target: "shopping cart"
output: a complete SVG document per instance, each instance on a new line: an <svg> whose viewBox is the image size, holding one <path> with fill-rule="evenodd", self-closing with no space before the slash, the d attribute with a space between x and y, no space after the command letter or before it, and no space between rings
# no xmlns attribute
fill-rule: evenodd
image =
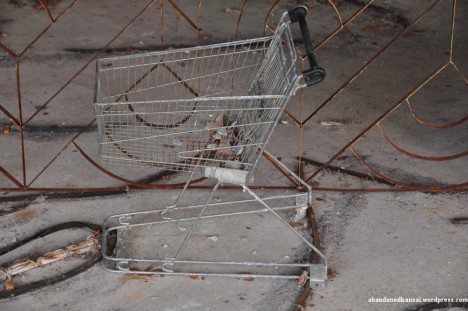
<svg viewBox="0 0 468 311"><path fill-rule="evenodd" d="M303 269L309 269L309 277L316 288L322 287L326 276L326 260L320 251L302 234L294 229L280 214L285 206L270 207L272 201L281 201L285 196L263 199L246 185L252 180L252 173L262 154L268 154L265 147L289 99L300 88L315 84L323 80L325 73L316 63L305 18L308 9L303 5L283 14L273 36L191 48L98 59L94 102L99 134L99 154L106 162L159 167L163 169L191 172L175 204L159 210L113 215L106 220L103 233L103 253L107 267L112 270L131 273L243 275L241 269L256 267L271 268L275 271L248 272L252 277L273 276L296 278ZM292 263L224 260L220 261L196 260L180 260L181 256L200 221L234 214L238 217L265 212L273 216L310 250L321 257L323 263ZM160 258L144 258L128 254L130 232L153 225L162 227L175 224L185 235L171 254L159 254ZM180 207L181 199L194 176L200 173L209 178L216 178L217 182L205 204ZM214 194L221 183L238 184L251 196L251 200L211 203ZM288 209L298 209L302 213L310 204L312 195L310 186L281 163L276 163L306 189L307 193L288 196L296 202L288 205ZM299 24L310 65L309 69L301 72L290 25L295 22ZM206 213L208 208L230 205L229 212ZM254 210L244 207L253 201L261 207ZM281 268L288 270L284 275L276 272ZM154 264L160 264L156 270ZM185 227L180 224L185 221Z"/></svg>

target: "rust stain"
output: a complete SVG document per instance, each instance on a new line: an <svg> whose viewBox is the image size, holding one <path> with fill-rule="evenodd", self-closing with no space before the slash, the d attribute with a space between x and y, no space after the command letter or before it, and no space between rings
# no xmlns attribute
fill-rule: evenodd
<svg viewBox="0 0 468 311"><path fill-rule="evenodd" d="M242 279L245 281L254 281L255 279L255 278L251 276L247 276L253 274L250 272L245 271L238 273L244 275L244 277Z"/></svg>
<svg viewBox="0 0 468 311"><path fill-rule="evenodd" d="M36 214L35 210L28 208L23 210L22 210L15 213L15 216L19 218L32 218Z"/></svg>
<svg viewBox="0 0 468 311"><path fill-rule="evenodd" d="M328 279L331 280L333 279L338 275L340 274L331 268L329 268L327 272Z"/></svg>
<svg viewBox="0 0 468 311"><path fill-rule="evenodd" d="M127 300L132 301L136 301L146 297L148 293L145 291L139 290L135 290L137 291L131 291L129 292L125 295Z"/></svg>
<svg viewBox="0 0 468 311"><path fill-rule="evenodd" d="M150 280L153 275L145 274L125 274L121 279L124 283L130 280L142 280L146 281Z"/></svg>

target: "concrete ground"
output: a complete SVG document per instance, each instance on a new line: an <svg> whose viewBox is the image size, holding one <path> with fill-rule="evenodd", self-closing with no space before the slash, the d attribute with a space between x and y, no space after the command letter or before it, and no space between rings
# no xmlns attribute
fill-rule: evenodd
<svg viewBox="0 0 468 311"><path fill-rule="evenodd" d="M468 216L466 178L468 174L466 105L468 65L467 61L468 7L466 1L374 1L354 19L353 15L365 6L363 1L342 1L310 1L309 27L315 42L322 42L317 51L317 59L328 75L324 82L297 94L287 106L289 114L277 127L267 149L292 169L297 168L297 155L324 163L333 158L331 165L338 168L322 170L309 181L315 186L313 205L324 252L331 270L325 289L313 292L306 303L305 310L413 310L424 303L368 302L374 298L468 298L468 225L452 223L451 218ZM99 224L109 215L161 208L176 198L178 190L134 190L124 181L99 171L80 151L99 163L97 136L93 107L95 56L104 46L108 50L99 56L117 55L262 36L268 10L274 8L268 23L274 25L281 12L296 5L296 1L271 1L247 3L240 16L243 1L204 1L199 4L170 1L161 1L48 1L52 18L60 17L51 26L47 12L33 0L17 0L0 3L0 81L2 88L0 119L0 209L0 248L52 225L68 221L82 221ZM291 310L302 291L295 281L206 277L201 279L178 276L131 278L108 272L99 264L80 275L49 287L13 298L0 300L1 310ZM218 248L226 237L250 241L248 227L267 236L277 223L252 218L230 223L210 222L196 237L213 246L212 256L226 256ZM255 173L255 185L284 187L292 184L266 161L262 159ZM53 249L64 240L73 241L84 236L83 232L72 231L22 251L29 254ZM379 178L372 180L348 174L342 168L369 174L352 150L379 173L408 189L403 192ZM132 181L141 180L156 173L153 169L105 166L114 174ZM56 198L52 193L91 190L122 187L121 193L79 198ZM277 253L292 260L309 255L298 249L281 249L286 243L278 229ZM215 194L215 201L243 199L241 191L221 190ZM242 247L250 253L269 256L268 247L252 243ZM191 189L184 204L202 201L208 192ZM184 182L188 175L180 173L158 181L155 185ZM262 196L294 194L293 189L260 190ZM318 170L310 163L302 167L306 178ZM44 272L62 271L79 262L73 261ZM39 275L30 274L15 279L19 284ZM293 119L304 120L312 113L312 118L300 128ZM399 152L386 141L383 132L399 147ZM3 265L16 256L9 254L0 258ZM24 203L23 209L9 214L3 213ZM427 123L416 122L409 108ZM423 156L416 159L400 150ZM313 112L323 103L328 103L317 113ZM16 121L24 126L23 137ZM190 22L199 23L198 33ZM44 35L28 46L45 29ZM241 250L232 246L234 256ZM16 87L19 72L20 90ZM36 197L31 201L23 195Z"/></svg>

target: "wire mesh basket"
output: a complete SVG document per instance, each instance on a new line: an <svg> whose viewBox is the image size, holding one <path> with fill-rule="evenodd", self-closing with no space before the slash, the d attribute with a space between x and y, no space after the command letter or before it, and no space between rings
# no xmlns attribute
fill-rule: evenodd
<svg viewBox="0 0 468 311"><path fill-rule="evenodd" d="M97 63L95 105L98 127L100 156L107 161L136 165L153 166L170 170L192 172L175 204L162 209L109 216L104 223L102 248L105 266L110 270L127 273L182 274L204 274L230 276L241 276L247 267L259 269L252 277L266 277L277 276L281 267L285 269L282 278L299 278L298 270L309 268L309 280L313 281L313 288L323 288L327 267L325 257L304 235L293 228L280 214L287 209L295 210L303 216L311 201L311 187L279 161L275 164L306 188L307 194L294 195L296 203L272 207L246 185L262 153L268 154L265 147L289 99L299 88L312 85L323 80L325 73L316 63L305 18L307 7L299 6L283 15L274 34L267 37L191 48L100 59ZM200 248L189 244L197 226L211 219L238 219L233 222L244 221L251 213L268 213L272 218L280 221L277 225L286 229L299 244L322 258L325 264L287 263L282 255L275 259L269 257L259 263L258 259L238 259L236 255L222 252L230 259L200 260ZM216 178L217 182L205 203L200 205L180 207L179 203L193 176L199 170L207 177ZM212 211L219 206L210 202L221 183L229 183L241 185L245 193L251 197L247 210L240 209L239 201L221 204L234 208L236 212ZM180 229L184 223L184 233L163 250L136 238L143 236L158 236L160 231ZM310 66L309 70L301 71L290 24L299 23ZM271 233L262 232L254 237L267 239L262 245L273 241ZM156 251L156 259L147 254L147 250ZM276 228L271 227L274 233L282 235ZM162 266L154 270L156 264Z"/></svg>
<svg viewBox="0 0 468 311"><path fill-rule="evenodd" d="M99 132L100 156L111 162L150 165L172 170L190 171L196 167L224 167L248 172L252 171L285 106L298 87L306 86L300 82L304 74L299 70L298 59L290 29L290 21L283 16L273 36L199 47L101 59L97 63L97 74L95 106ZM315 74L324 72L315 66Z"/></svg>

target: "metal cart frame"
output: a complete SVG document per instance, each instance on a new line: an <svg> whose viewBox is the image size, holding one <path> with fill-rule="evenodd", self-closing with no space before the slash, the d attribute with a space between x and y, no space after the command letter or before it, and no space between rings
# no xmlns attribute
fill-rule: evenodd
<svg viewBox="0 0 468 311"><path fill-rule="evenodd" d="M152 166L191 173L175 204L162 209L110 216L104 223L102 250L106 267L111 270L124 273L244 276L248 274L238 272L210 272L206 268L198 269L200 265L223 267L262 267L307 269L313 289L322 288L327 277L327 264L324 255L305 237L291 226L279 213L284 210L295 209L302 212L311 207L312 191L310 186L278 160L279 166L308 191L294 196L295 204L284 207L270 207L268 201L279 197L262 198L246 185L254 179L252 173L263 153L268 154L265 147L289 100L299 88L310 86L324 80L325 72L317 65L305 18L308 10L303 5L284 13L273 36L191 48L100 59L97 63L95 109L98 123L100 155L104 160L132 165ZM198 224L202 219L243 215L251 213L268 213L274 217L311 251L319 255L323 263L297 263L238 261L181 260L180 257ZM126 253L130 229L190 220L191 225L174 255L163 258L133 258ZM262 208L205 215L207 208L239 202L211 203L215 192L222 183L239 185ZM180 201L196 173L218 180L205 203L201 205L180 207ZM292 23L299 23L310 67L301 73L298 69L298 59L290 27ZM248 277L300 278L296 273L260 272L249 273ZM131 267L137 264L160 265L159 269L139 270ZM164 215L176 212L191 211L189 217L175 218ZM156 217L152 220L144 220L151 215Z"/></svg>

